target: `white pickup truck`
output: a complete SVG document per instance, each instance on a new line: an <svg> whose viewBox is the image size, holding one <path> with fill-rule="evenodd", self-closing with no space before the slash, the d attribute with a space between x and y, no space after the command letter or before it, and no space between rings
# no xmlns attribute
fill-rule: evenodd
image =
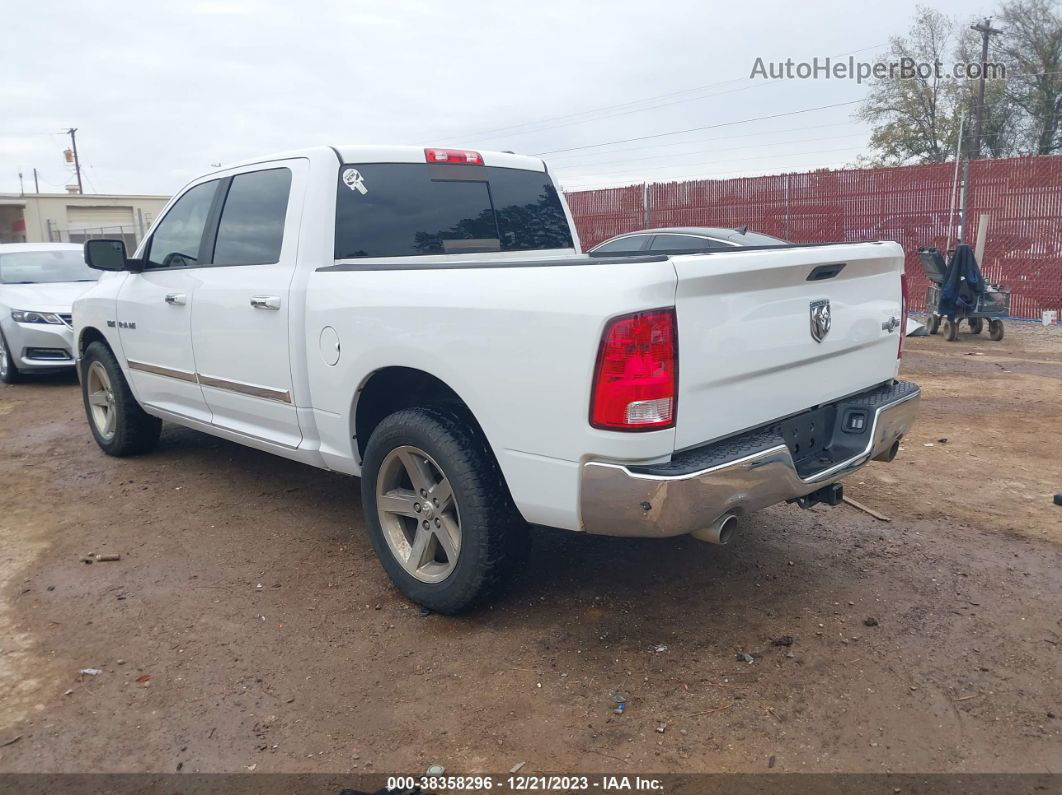
<svg viewBox="0 0 1062 795"><path fill-rule="evenodd" d="M542 160L510 153L403 147L313 148L250 161L201 176L177 193L131 259L120 240L86 243L87 263L107 273L73 306L76 347L88 424L103 452L121 457L154 447L163 419L324 469L360 476L362 504L371 541L388 574L407 597L436 611L457 612L479 603L518 566L531 524L606 535L662 537L684 534L726 543L742 515L777 502L838 502L839 480L873 459L891 460L915 416L919 388L897 379L904 329L903 253L896 243L808 245L615 258L583 255L566 205Z"/></svg>

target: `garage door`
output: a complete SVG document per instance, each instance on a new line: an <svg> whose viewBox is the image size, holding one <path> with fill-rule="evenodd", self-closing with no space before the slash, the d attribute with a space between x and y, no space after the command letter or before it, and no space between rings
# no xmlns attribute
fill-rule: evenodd
<svg viewBox="0 0 1062 795"><path fill-rule="evenodd" d="M132 227L134 223L133 211L131 207L111 206L67 206L67 212L68 228L72 230L94 228L119 227L123 226Z"/></svg>
<svg viewBox="0 0 1062 795"><path fill-rule="evenodd" d="M67 205L67 226L65 238L70 243L82 243L86 240L94 238L114 238L123 240L128 251L133 251L136 247L138 238L132 208L119 206L73 206Z"/></svg>

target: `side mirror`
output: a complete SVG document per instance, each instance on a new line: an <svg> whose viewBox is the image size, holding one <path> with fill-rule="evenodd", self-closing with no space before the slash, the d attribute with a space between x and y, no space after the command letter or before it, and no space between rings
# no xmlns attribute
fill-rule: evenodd
<svg viewBox="0 0 1062 795"><path fill-rule="evenodd" d="M124 241L117 239L92 239L84 242L84 258L87 265L91 268L103 271L115 271L132 270L132 264L127 256Z"/></svg>

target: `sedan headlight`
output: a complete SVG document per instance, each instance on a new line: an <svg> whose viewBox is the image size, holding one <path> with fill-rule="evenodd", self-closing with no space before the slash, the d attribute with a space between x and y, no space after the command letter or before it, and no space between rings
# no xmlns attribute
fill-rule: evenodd
<svg viewBox="0 0 1062 795"><path fill-rule="evenodd" d="M13 310L10 315L14 321L22 323L52 324L59 325L63 324L62 319L56 313L39 312L27 310Z"/></svg>

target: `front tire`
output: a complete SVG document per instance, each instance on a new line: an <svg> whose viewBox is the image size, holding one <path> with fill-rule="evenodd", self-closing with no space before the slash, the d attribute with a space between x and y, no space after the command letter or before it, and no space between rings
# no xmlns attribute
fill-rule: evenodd
<svg viewBox="0 0 1062 795"><path fill-rule="evenodd" d="M930 314L927 323L927 330L930 335L936 335L939 330L941 319L939 315L934 314Z"/></svg>
<svg viewBox="0 0 1062 795"><path fill-rule="evenodd" d="M989 322L989 336L992 341L1001 341L1004 336L1004 325L1002 320L996 319L991 319Z"/></svg>
<svg viewBox="0 0 1062 795"><path fill-rule="evenodd" d="M137 402L111 350L101 342L95 342L88 346L82 362L83 373L81 381L83 400L90 429L99 447L108 455L120 457L148 452L157 445L161 430L161 420L146 413Z"/></svg>
<svg viewBox="0 0 1062 795"><path fill-rule="evenodd" d="M21 372L18 370L3 334L0 331L0 382L7 384L13 384L18 383L21 379Z"/></svg>
<svg viewBox="0 0 1062 795"><path fill-rule="evenodd" d="M405 409L386 417L373 432L366 447L361 482L363 512L372 545L385 570L401 592L416 603L442 614L456 614L481 604L505 585L526 547L528 528L514 505L494 455L467 413L440 406Z"/></svg>

